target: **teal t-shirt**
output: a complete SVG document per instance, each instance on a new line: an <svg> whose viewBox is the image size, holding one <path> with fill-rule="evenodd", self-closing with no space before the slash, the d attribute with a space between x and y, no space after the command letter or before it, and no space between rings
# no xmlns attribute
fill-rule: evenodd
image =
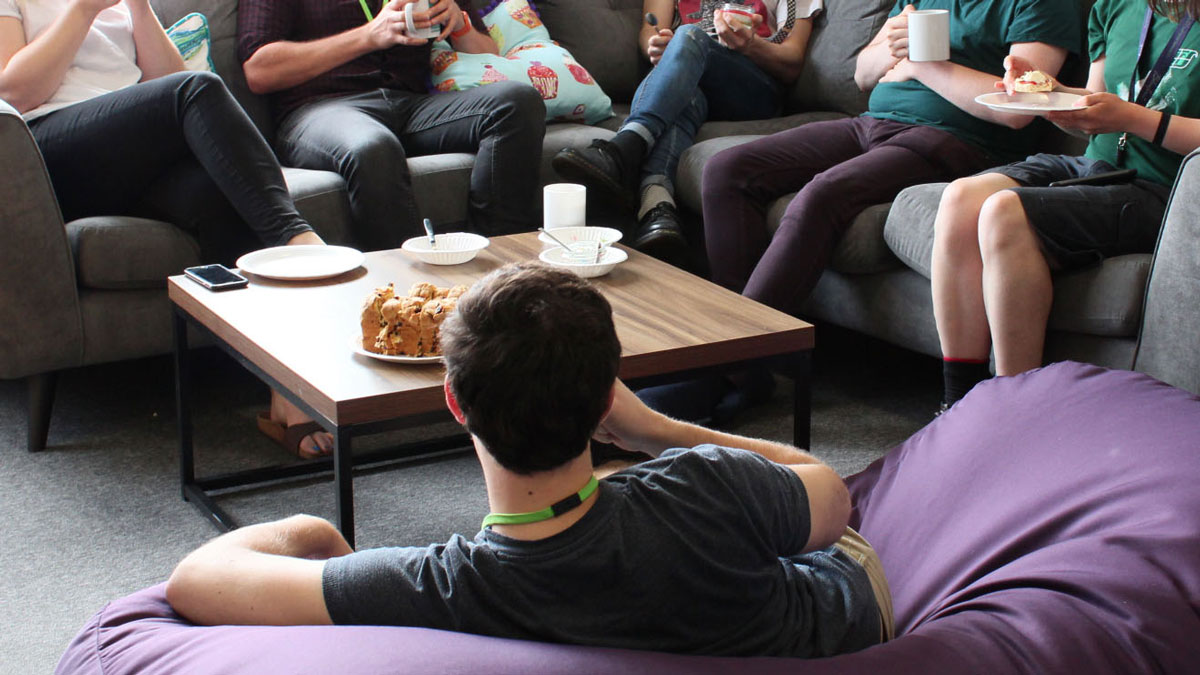
<svg viewBox="0 0 1200 675"><path fill-rule="evenodd" d="M917 9L947 9L950 14L950 61L967 67L1003 78L1003 61L1013 43L1041 42L1079 53L1081 37L1079 9L1076 0L912 0ZM895 83L879 83L871 93L867 116L940 128L980 147L992 157L999 160L1024 158L1031 150L1032 136L978 118L964 111L917 80ZM889 16L898 15L911 0L899 0Z"/></svg>
<svg viewBox="0 0 1200 675"><path fill-rule="evenodd" d="M1129 88L1146 8L1145 0L1098 0L1091 12L1089 20L1090 57L1092 61L1105 56L1105 89L1129 101ZM1175 56L1174 60L1147 104L1148 108L1188 117L1200 117L1200 100L1194 93L1200 83L1200 27L1193 27ZM1127 140L1127 154L1123 167L1137 169L1138 177L1168 186L1173 183L1182 159L1181 155L1130 134ZM1145 49L1140 74L1144 77L1169 41L1177 24L1169 19L1155 14ZM1088 157L1116 164L1116 147L1120 133L1093 135L1086 152Z"/></svg>

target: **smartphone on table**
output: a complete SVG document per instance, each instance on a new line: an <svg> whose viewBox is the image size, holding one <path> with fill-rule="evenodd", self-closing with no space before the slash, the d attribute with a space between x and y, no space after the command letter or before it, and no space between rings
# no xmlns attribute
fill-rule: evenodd
<svg viewBox="0 0 1200 675"><path fill-rule="evenodd" d="M247 278L220 264L211 264L202 266L189 267L184 270L184 274L190 279L212 291L221 291L245 287L249 283Z"/></svg>

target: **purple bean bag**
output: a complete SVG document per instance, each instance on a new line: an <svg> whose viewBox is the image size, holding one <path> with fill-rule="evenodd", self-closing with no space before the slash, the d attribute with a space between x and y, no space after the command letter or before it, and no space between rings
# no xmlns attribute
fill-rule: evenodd
<svg viewBox="0 0 1200 675"><path fill-rule="evenodd" d="M636 673L915 673L1196 673L1200 659L1200 399L1140 374L1065 362L1020 376L986 381L952 410L849 480L856 503L856 525L878 549L894 594L898 639L857 653L817 660L714 658L527 642L416 628L350 627L196 627L171 612L160 584L109 604L88 623L63 655L56 672L104 675L175 673L518 673L609 672Z"/></svg>

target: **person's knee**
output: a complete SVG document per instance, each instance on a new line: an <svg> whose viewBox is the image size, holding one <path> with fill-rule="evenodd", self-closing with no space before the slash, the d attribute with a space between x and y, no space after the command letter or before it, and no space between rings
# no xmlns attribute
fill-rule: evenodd
<svg viewBox="0 0 1200 675"><path fill-rule="evenodd" d="M1012 190L1003 190L988 196L981 207L978 225L978 239L980 252L985 261L1003 255L1036 250L1036 242L1019 195Z"/></svg>
<svg viewBox="0 0 1200 675"><path fill-rule="evenodd" d="M706 195L719 192L741 190L746 184L742 177L748 175L747 166L752 156L751 152L745 146L735 146L719 152L710 158L704 165L702 172L702 193Z"/></svg>
<svg viewBox="0 0 1200 675"><path fill-rule="evenodd" d="M987 195L981 194L980 186L971 177L953 181L945 189L940 197L937 215L934 222L934 240L953 247L966 244L975 246L980 208Z"/></svg>
<svg viewBox="0 0 1200 675"><path fill-rule="evenodd" d="M365 132L354 132L343 139L331 153L337 165L337 172L347 178L354 177L361 179L368 176L390 183L400 180L405 180L408 174L407 157L403 147L398 138L388 130L372 130Z"/></svg>
<svg viewBox="0 0 1200 675"><path fill-rule="evenodd" d="M539 128L544 129L546 110L544 101L540 93L534 88L526 84L508 81L486 85L487 93L491 95L491 104L489 108L498 122L505 124L531 128Z"/></svg>
<svg viewBox="0 0 1200 675"><path fill-rule="evenodd" d="M227 88L223 80L214 73L206 71L183 71L164 76L173 79L179 88L195 95L202 95L214 93L221 95L229 94Z"/></svg>

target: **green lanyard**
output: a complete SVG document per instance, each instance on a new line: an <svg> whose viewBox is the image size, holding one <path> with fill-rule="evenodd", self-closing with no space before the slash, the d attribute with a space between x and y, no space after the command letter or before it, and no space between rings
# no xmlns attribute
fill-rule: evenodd
<svg viewBox="0 0 1200 675"><path fill-rule="evenodd" d="M496 524L508 525L523 524L544 521L563 514L575 508L592 495L598 488L598 479L593 475L585 485L579 491L548 507L537 511L511 514L499 513L491 513L483 520L481 529Z"/></svg>
<svg viewBox="0 0 1200 675"><path fill-rule="evenodd" d="M367 4L366 0L359 0L361 6L366 17L368 22L372 21L374 17L372 13Z"/></svg>

